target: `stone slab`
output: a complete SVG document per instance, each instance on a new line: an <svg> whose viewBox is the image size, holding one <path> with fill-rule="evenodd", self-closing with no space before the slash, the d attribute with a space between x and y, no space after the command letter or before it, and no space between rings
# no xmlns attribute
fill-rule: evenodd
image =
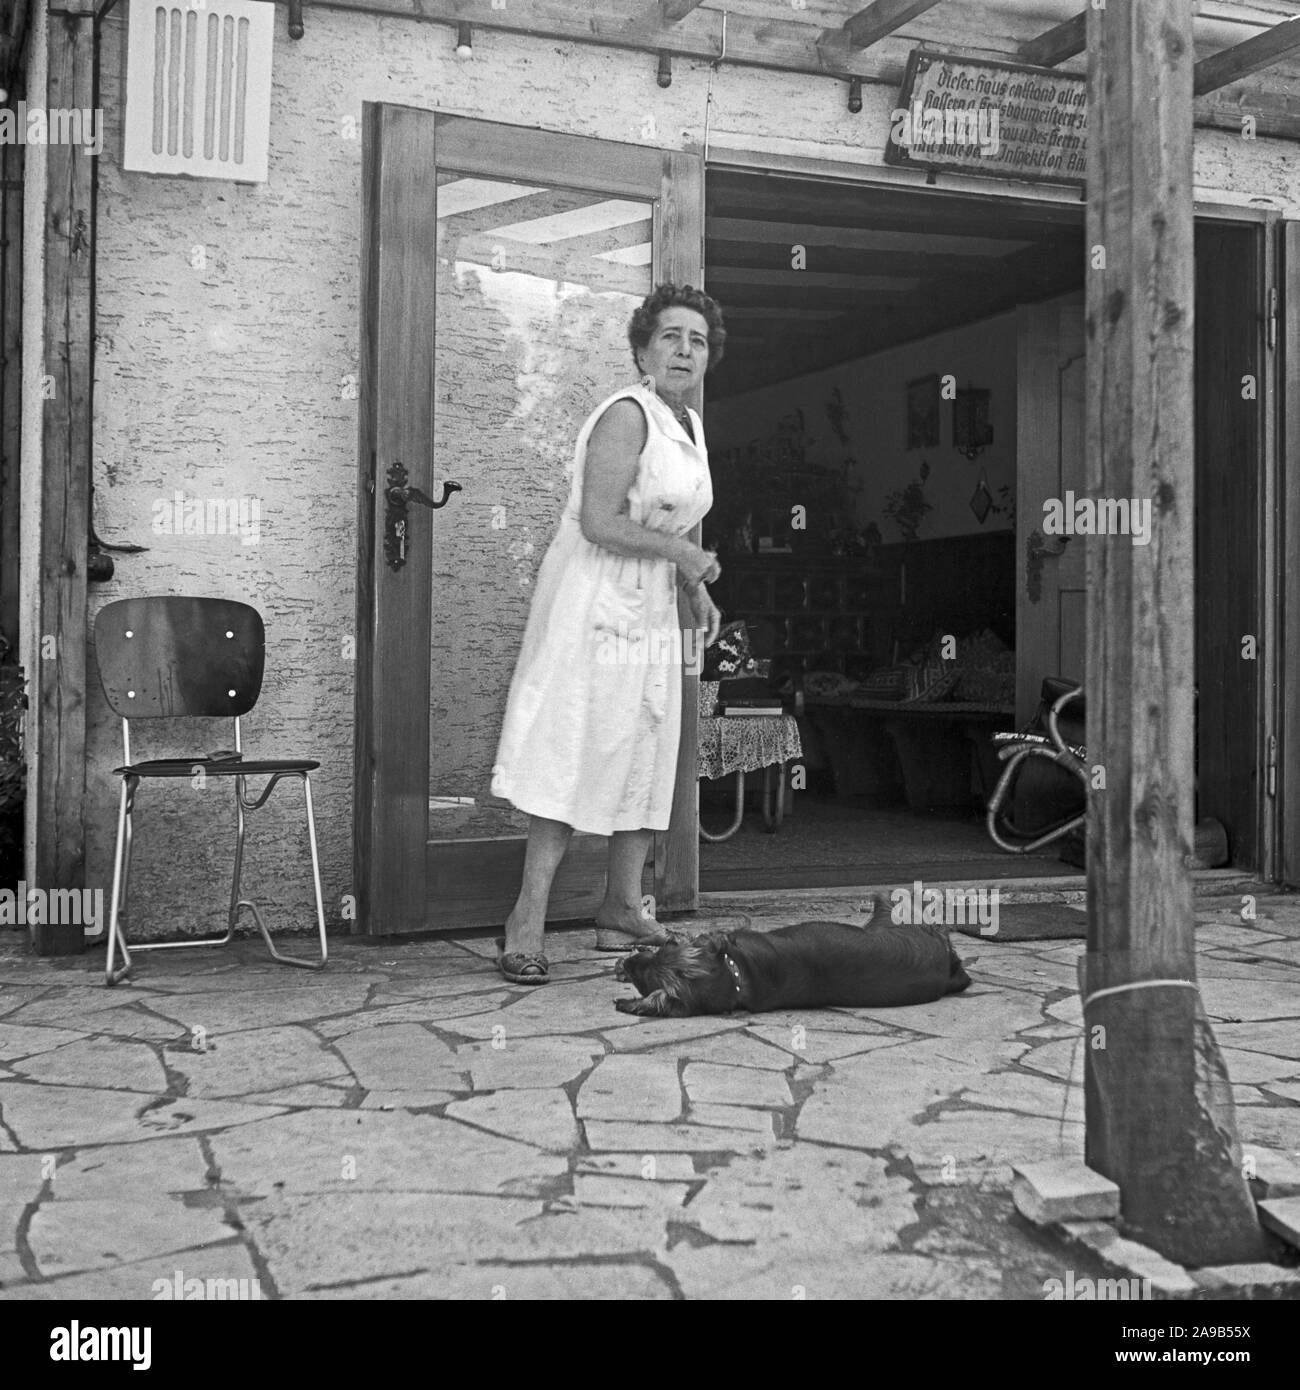
<svg viewBox="0 0 1300 1390"><path fill-rule="evenodd" d="M708 1063L692 1062L685 1067L684 1084L692 1106L705 1104L785 1108L793 1104L788 1082L782 1073L742 1066L725 1066Z"/></svg>
<svg viewBox="0 0 1300 1390"><path fill-rule="evenodd" d="M1152 1290L1168 1297L1178 1297L1196 1293L1199 1286L1182 1267L1167 1260L1151 1248L1121 1236L1112 1225L1102 1222L1065 1222L1059 1227L1070 1239L1075 1240L1098 1255L1106 1264L1129 1277L1149 1280Z"/></svg>
<svg viewBox="0 0 1300 1390"><path fill-rule="evenodd" d="M533 1036L503 1039L500 1048L491 1042L463 1044L455 1048L456 1066L469 1070L475 1091L559 1087L575 1079L592 1067L594 1059L603 1055L603 1049L599 1041L590 1038Z"/></svg>
<svg viewBox="0 0 1300 1390"><path fill-rule="evenodd" d="M584 1124L588 1146L593 1152L610 1151L630 1151L638 1153L702 1153L711 1152L742 1153L769 1148L774 1141L753 1131L689 1124L646 1124L624 1121L589 1120Z"/></svg>
<svg viewBox="0 0 1300 1390"><path fill-rule="evenodd" d="M168 1067L186 1078L186 1095L221 1097L244 1096L310 1083L351 1077L346 1063L309 1029L294 1025L226 1034L192 1036L188 1043L165 1048Z"/></svg>
<svg viewBox="0 0 1300 1390"><path fill-rule="evenodd" d="M1236 1298L1251 1299L1286 1298L1300 1300L1300 1270L1288 1269L1270 1263L1248 1263L1233 1265L1204 1267L1190 1272L1192 1278L1200 1286L1211 1291L1216 1298Z"/></svg>
<svg viewBox="0 0 1300 1390"><path fill-rule="evenodd" d="M638 1026L630 1028L622 1028L603 1034L609 1049L620 1052L644 1051L692 1039L703 1038L726 1033L741 1033L745 1027L745 1016L703 1016L681 1019L652 1019L631 1015L622 1015Z"/></svg>
<svg viewBox="0 0 1300 1390"><path fill-rule="evenodd" d="M403 1022L347 1034L335 1043L337 1052L358 1083L367 1090L397 1091L460 1090L468 1088L467 1072L452 1047L418 1024Z"/></svg>
<svg viewBox="0 0 1300 1390"><path fill-rule="evenodd" d="M651 1055L670 1055L675 1058L685 1058L692 1062L705 1062L717 1065L744 1066L779 1072L789 1069L795 1062L795 1056L778 1046L774 1046L760 1037L749 1036L749 1032L730 1032L668 1044Z"/></svg>
<svg viewBox="0 0 1300 1390"><path fill-rule="evenodd" d="M689 1154L681 1153L651 1154L606 1153L580 1156L575 1160L575 1172L603 1173L610 1176L627 1177L645 1181L694 1181L697 1176L694 1164Z"/></svg>
<svg viewBox="0 0 1300 1390"><path fill-rule="evenodd" d="M3 1299L32 1301L65 1300L92 1302L159 1300L174 1298L178 1273L183 1296L189 1302L199 1301L193 1280L203 1280L203 1301L261 1300L275 1297L276 1291L253 1264L248 1247L240 1241L228 1241L218 1245L191 1249L127 1264L111 1264L92 1271L62 1275L43 1282L17 1278L3 1284Z"/></svg>
<svg viewBox="0 0 1300 1390"><path fill-rule="evenodd" d="M1294 1248L1300 1249L1300 1196L1267 1199L1258 1204L1258 1211L1263 1225Z"/></svg>
<svg viewBox="0 0 1300 1390"><path fill-rule="evenodd" d="M444 1114L448 1117L554 1153L566 1153L578 1145L579 1135L569 1098L563 1090L534 1090L483 1094L455 1101L445 1107Z"/></svg>
<svg viewBox="0 0 1300 1390"><path fill-rule="evenodd" d="M0 1082L0 1106L5 1122L26 1148L45 1150L80 1147L105 1143L146 1141L165 1135L221 1129L267 1119L269 1108L236 1101L157 1096L133 1092L66 1086L41 1086L30 1083Z"/></svg>
<svg viewBox="0 0 1300 1390"><path fill-rule="evenodd" d="M760 1023L749 1026L748 1032L787 1052L790 1057L805 1063L818 1064L893 1046L915 1035L904 1032L879 1028L849 1031L822 1028L815 1025L782 1026ZM708 1060L726 1060L721 1057Z"/></svg>
<svg viewBox="0 0 1300 1390"><path fill-rule="evenodd" d="M65 1028L0 1023L0 1059L10 1062L52 1050L77 1041L84 1035L80 1032Z"/></svg>
<svg viewBox="0 0 1300 1390"><path fill-rule="evenodd" d="M1291 1197L1300 1197L1300 1163L1286 1154L1268 1149L1246 1147L1243 1152L1243 1164L1252 1193L1259 1200L1267 1198L1277 1199Z"/></svg>
<svg viewBox="0 0 1300 1390"><path fill-rule="evenodd" d="M488 1262L457 1262L432 1271L392 1280L383 1279L298 1293L297 1298L308 1299L459 1301L553 1301L576 1302L599 1301L657 1301L674 1299L675 1291L663 1273L632 1260L621 1262L606 1261L592 1265L567 1263L499 1264Z"/></svg>
<svg viewBox="0 0 1300 1390"><path fill-rule="evenodd" d="M1034 1224L1041 1226L1064 1221L1107 1220L1119 1216L1120 1192L1116 1184L1077 1159L1059 1159L1014 1167L1013 1199L1019 1212Z"/></svg>
<svg viewBox="0 0 1300 1390"><path fill-rule="evenodd" d="M191 1208L176 1198L164 1197L125 1199L119 1197L88 1200L44 1200L32 1215L27 1232L28 1245L43 1276L128 1263L235 1238L238 1234L216 1207Z"/></svg>
<svg viewBox="0 0 1300 1390"><path fill-rule="evenodd" d="M396 1191L420 1194L468 1193L528 1195L549 1187L557 1176L568 1173L567 1158L453 1120L401 1111L320 1110L294 1112L212 1136L211 1145L225 1186L246 1196Z"/></svg>
<svg viewBox="0 0 1300 1390"><path fill-rule="evenodd" d="M698 1105L692 1104L690 1108L691 1123L720 1128L741 1128L770 1140L775 1132L774 1125L779 1120L770 1109L750 1108L733 1105L706 1104Z"/></svg>
<svg viewBox="0 0 1300 1390"><path fill-rule="evenodd" d="M166 1075L152 1049L142 1043L126 1042L108 1045L101 1041L80 1040L14 1063L12 1069L15 1075L50 1085L75 1085L111 1089L120 1089L163 1094L169 1089Z"/></svg>
<svg viewBox="0 0 1300 1390"><path fill-rule="evenodd" d="M585 1120L673 1121L682 1114L684 1104L676 1059L642 1054L608 1056L600 1060L583 1082L578 1094L577 1115Z"/></svg>
<svg viewBox="0 0 1300 1390"><path fill-rule="evenodd" d="M690 1190L689 1184L661 1181L645 1181L635 1178L607 1176L593 1173L579 1173L574 1176L574 1196L579 1205L616 1208L677 1209L682 1207Z"/></svg>

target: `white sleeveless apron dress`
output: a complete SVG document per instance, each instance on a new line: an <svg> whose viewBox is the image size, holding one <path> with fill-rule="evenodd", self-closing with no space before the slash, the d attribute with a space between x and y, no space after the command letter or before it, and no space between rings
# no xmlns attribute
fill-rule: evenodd
<svg viewBox="0 0 1300 1390"><path fill-rule="evenodd" d="M492 792L526 813L565 823L577 830L602 835L624 830L668 828L673 796L680 731L682 640L677 616L676 565L665 559L624 557L584 539L579 522L588 438L596 423L613 402L629 397L643 406L648 435L629 494L630 519L654 530L682 537L702 520L712 505L712 489L701 421L691 412L696 444L653 390L637 384L610 395L586 420L577 438L572 489L556 534L543 560L510 690L492 778Z"/></svg>

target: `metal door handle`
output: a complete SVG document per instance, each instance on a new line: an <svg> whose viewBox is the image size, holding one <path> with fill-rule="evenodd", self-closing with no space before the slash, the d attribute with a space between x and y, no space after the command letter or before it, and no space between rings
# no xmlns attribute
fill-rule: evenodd
<svg viewBox="0 0 1300 1390"><path fill-rule="evenodd" d="M442 486L442 496L437 502L418 488L408 485L408 473L401 461L394 461L387 472L385 494L386 505L385 514L384 550L386 561L393 570L398 570L406 563L406 546L408 535L408 505L415 503L434 509L440 509L446 505L454 493L464 490L458 482L445 481Z"/></svg>

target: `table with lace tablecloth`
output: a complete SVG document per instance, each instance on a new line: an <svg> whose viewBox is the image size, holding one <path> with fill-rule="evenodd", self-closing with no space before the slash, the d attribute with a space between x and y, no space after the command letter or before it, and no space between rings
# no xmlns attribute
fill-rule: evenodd
<svg viewBox="0 0 1300 1390"><path fill-rule="evenodd" d="M767 831L775 832L783 820L786 764L803 756L797 719L793 715L725 717L712 714L718 703L719 682L701 682L698 739L700 778L718 779L734 773L736 780L736 807L732 824L722 834L712 834L700 826L701 838L716 842L730 838L741 826L744 809L744 780L746 772L764 771L762 806ZM772 795L775 784L775 805Z"/></svg>

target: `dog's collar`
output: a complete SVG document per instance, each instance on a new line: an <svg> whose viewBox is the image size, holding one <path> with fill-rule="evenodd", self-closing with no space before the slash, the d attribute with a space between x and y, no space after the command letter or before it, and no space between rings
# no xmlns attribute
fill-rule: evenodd
<svg viewBox="0 0 1300 1390"><path fill-rule="evenodd" d="M732 977L737 996L738 1002L742 1001L743 993L742 983L739 968L728 952L722 950L722 958Z"/></svg>

